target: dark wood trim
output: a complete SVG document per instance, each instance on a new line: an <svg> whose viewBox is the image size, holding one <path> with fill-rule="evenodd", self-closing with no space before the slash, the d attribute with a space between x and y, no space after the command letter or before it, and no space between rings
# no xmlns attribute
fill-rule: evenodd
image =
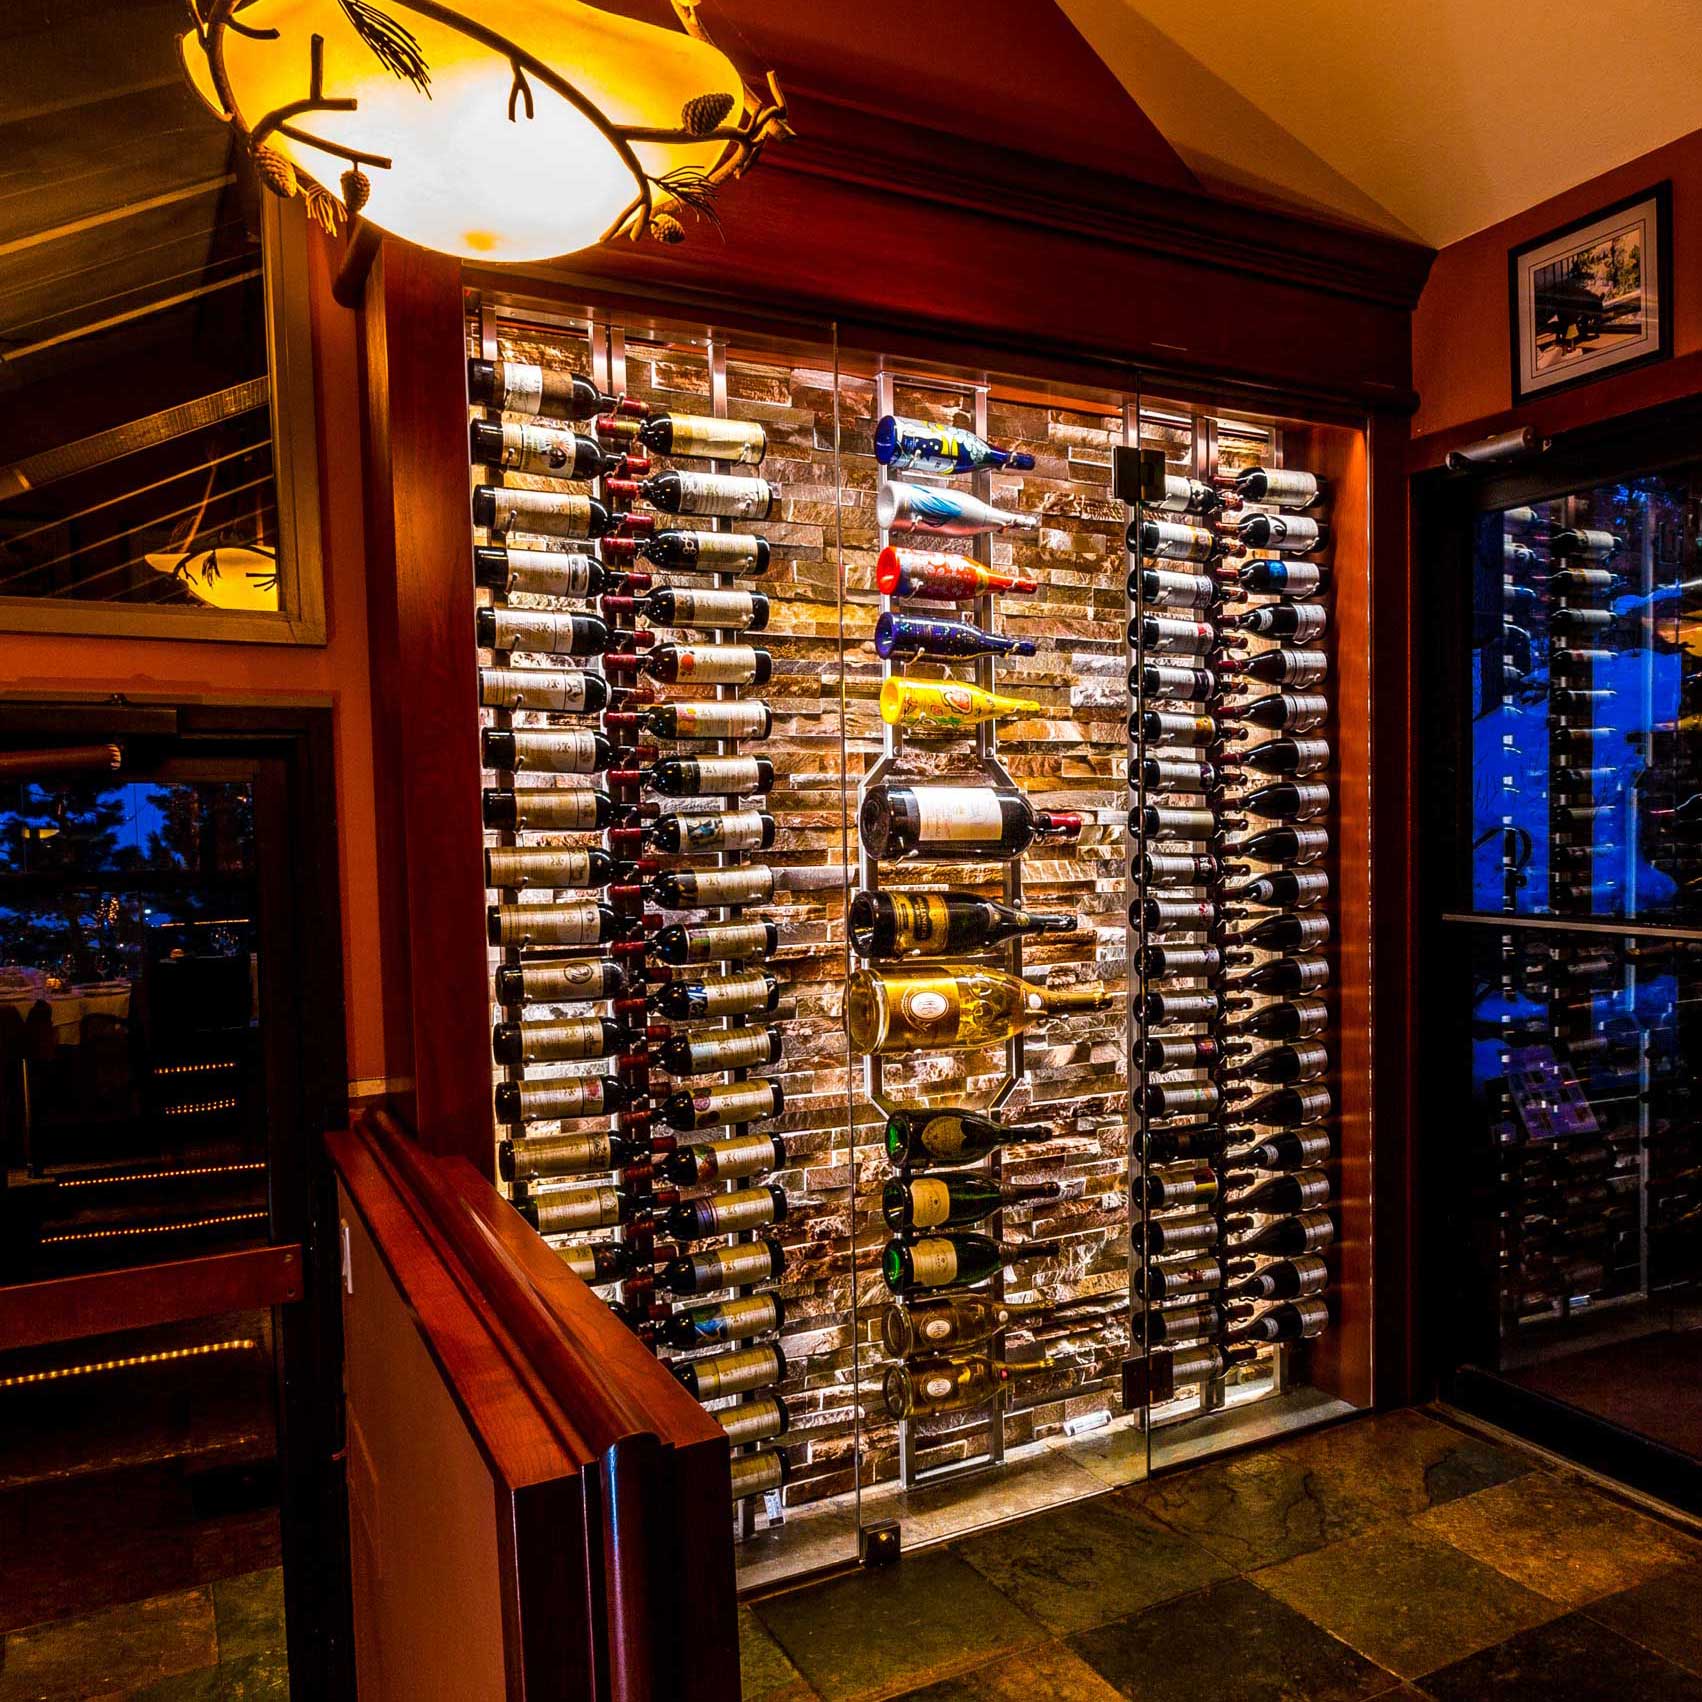
<svg viewBox="0 0 1702 1702"><path fill-rule="evenodd" d="M303 1247L297 1242L123 1269L0 1287L0 1353L211 1316L224 1312L274 1307L304 1298Z"/></svg>

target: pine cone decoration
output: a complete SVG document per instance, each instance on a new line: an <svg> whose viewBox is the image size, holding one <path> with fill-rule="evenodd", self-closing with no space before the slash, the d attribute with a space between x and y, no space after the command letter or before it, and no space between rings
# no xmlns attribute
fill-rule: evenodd
<svg viewBox="0 0 1702 1702"><path fill-rule="evenodd" d="M648 233L652 240L665 244L673 245L684 241L686 232L678 219L667 213L655 213L649 221Z"/></svg>
<svg viewBox="0 0 1702 1702"><path fill-rule="evenodd" d="M340 185L344 206L351 217L360 214L370 197L371 185L370 179L359 168L351 167L342 174Z"/></svg>
<svg viewBox="0 0 1702 1702"><path fill-rule="evenodd" d="M682 108L682 126L690 134L696 136L708 135L716 129L731 112L734 104L733 96L723 93L713 93L689 99Z"/></svg>
<svg viewBox="0 0 1702 1702"><path fill-rule="evenodd" d="M268 190L285 200L293 198L299 191L299 183L294 166L287 158L275 150L262 146L254 151L253 158L259 180Z"/></svg>

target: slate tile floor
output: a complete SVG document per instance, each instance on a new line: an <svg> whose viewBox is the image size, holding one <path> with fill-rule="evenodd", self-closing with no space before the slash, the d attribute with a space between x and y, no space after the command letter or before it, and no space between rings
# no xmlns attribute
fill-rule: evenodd
<svg viewBox="0 0 1702 1702"><path fill-rule="evenodd" d="M1487 1441L1433 1415L1411 1411L1355 1421L918 1552L888 1571L848 1576L754 1602L740 1610L745 1702L1243 1702L1523 1702L1702 1702L1702 1541L1514 1448Z"/></svg>

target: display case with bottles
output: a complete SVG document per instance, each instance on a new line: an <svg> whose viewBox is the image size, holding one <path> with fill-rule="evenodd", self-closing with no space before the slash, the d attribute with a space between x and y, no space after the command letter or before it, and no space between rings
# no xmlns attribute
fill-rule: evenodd
<svg viewBox="0 0 1702 1702"><path fill-rule="evenodd" d="M467 640L480 646L495 1095L503 1176L519 1209L726 1424L732 1443L740 1578L750 1587L854 1557L868 1528L897 1521L909 1546L1137 1479L1172 1462L1369 1404L1371 1394L1366 433L1242 410L841 346L832 327L725 331L636 309L486 291L467 296L474 561ZM1177 523L1200 531L1205 561L1177 561L1164 541ZM1175 485L1212 493L1209 512L1176 513ZM1292 725L1237 713L1250 697L1286 708ZM1199 928L1165 906L1216 907Z"/></svg>

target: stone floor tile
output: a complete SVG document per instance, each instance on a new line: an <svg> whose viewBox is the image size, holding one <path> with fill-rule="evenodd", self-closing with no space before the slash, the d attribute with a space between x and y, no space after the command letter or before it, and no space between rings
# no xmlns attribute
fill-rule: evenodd
<svg viewBox="0 0 1702 1702"><path fill-rule="evenodd" d="M1362 1702L1387 1693L1396 1678L1247 1580L1236 1578L1068 1638L1069 1646L1123 1697L1149 1702Z"/></svg>
<svg viewBox="0 0 1702 1702"><path fill-rule="evenodd" d="M1702 1679L1577 1611L1526 1631L1423 1678L1422 1688L1438 1702L1520 1702L1536 1698L1564 1698L1566 1702L1702 1702Z"/></svg>
<svg viewBox="0 0 1702 1702"><path fill-rule="evenodd" d="M51 1622L8 1634L0 1648L0 1702L50 1702L87 1697L96 1685L112 1690L134 1689L166 1677L217 1664L217 1648L214 1609L210 1591L190 1590L119 1605L79 1617Z"/></svg>
<svg viewBox="0 0 1702 1702"><path fill-rule="evenodd" d="M1702 1545L1598 1493L1576 1480L1543 1470L1420 1514L1414 1523L1534 1591L1567 1606L1579 1606L1702 1558Z"/></svg>
<svg viewBox="0 0 1702 1702"><path fill-rule="evenodd" d="M1009 1524L957 1542L956 1550L1005 1594L1055 1633L1075 1632L1232 1576L1234 1569L1188 1537L1154 1519L1120 1496L1102 1495L1032 1520Z"/></svg>
<svg viewBox="0 0 1702 1702"><path fill-rule="evenodd" d="M849 1575L752 1604L757 1618L808 1683L828 1702L888 1697L981 1664L999 1653L1046 1642L1046 1631L955 1553L939 1548L915 1554L895 1566ZM1043 1541L1043 1526L1034 1533Z"/></svg>
<svg viewBox="0 0 1702 1702"><path fill-rule="evenodd" d="M741 1605L738 1614L742 1702L816 1702L817 1693L803 1679L748 1605Z"/></svg>
<svg viewBox="0 0 1702 1702"><path fill-rule="evenodd" d="M1694 1673L1702 1675L1702 1563L1662 1574L1630 1589L1591 1603L1587 1609L1589 1616Z"/></svg>
<svg viewBox="0 0 1702 1702"><path fill-rule="evenodd" d="M244 1656L212 1667L177 1675L126 1695L123 1702L289 1702L290 1693L287 1664L281 1650Z"/></svg>
<svg viewBox="0 0 1702 1702"><path fill-rule="evenodd" d="M220 1660L227 1663L239 1657L281 1651L285 1646L284 1585L282 1568L273 1568L216 1581L212 1586Z"/></svg>
<svg viewBox="0 0 1702 1702"><path fill-rule="evenodd" d="M1412 1680L1557 1615L1559 1607L1440 1539L1396 1521L1330 1547L1286 1561L1253 1575L1257 1584L1391 1672Z"/></svg>
<svg viewBox="0 0 1702 1702"><path fill-rule="evenodd" d="M898 1702L1120 1702L1121 1695L1066 1646L1056 1643L1000 1659L961 1675L907 1693Z"/></svg>

